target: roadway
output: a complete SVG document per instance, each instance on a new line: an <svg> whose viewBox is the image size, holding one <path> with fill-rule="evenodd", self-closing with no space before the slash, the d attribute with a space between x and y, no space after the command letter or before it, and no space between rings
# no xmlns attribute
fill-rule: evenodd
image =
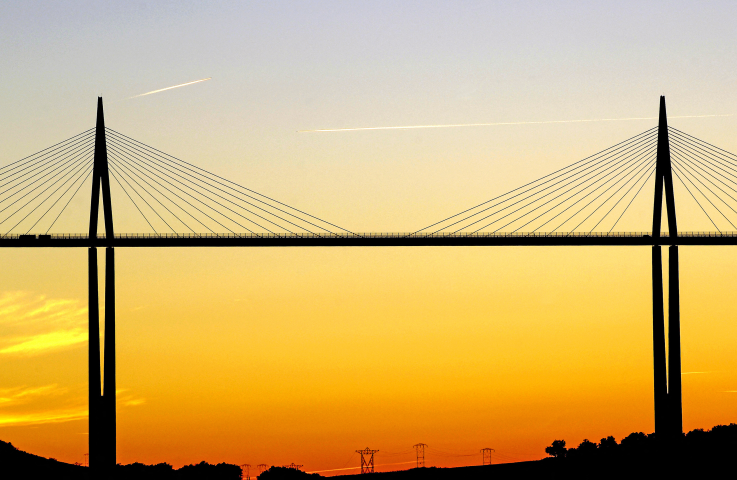
<svg viewBox="0 0 737 480"><path fill-rule="evenodd" d="M683 232L674 239L663 233L660 237L654 237L648 232L625 232L621 233L551 233L441 234L426 235L405 233L307 234L222 234L187 234L183 235L163 234L122 234L108 240L104 235L91 239L87 235L68 234L46 235L9 235L0 237L0 248L59 248L104 247L143 247L147 248L166 247L345 247L476 246L641 246L664 245L737 245L737 232Z"/></svg>

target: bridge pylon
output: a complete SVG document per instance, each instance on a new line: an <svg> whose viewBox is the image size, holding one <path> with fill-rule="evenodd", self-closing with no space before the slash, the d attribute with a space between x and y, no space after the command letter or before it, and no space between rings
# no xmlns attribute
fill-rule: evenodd
<svg viewBox="0 0 737 480"><path fill-rule="evenodd" d="M89 266L89 303L88 307L89 323L88 361L89 365L89 465L95 471L95 475L110 475L116 464L116 367L115 336L115 286L114 249L111 245L114 236L104 116L102 98L98 97L96 128L92 180L92 190L90 215L88 260ZM105 290L104 349L100 348L100 331L97 245L105 246ZM99 201L102 192L105 238L102 243L97 235L99 211ZM101 353L104 360L104 370L101 369Z"/></svg>
<svg viewBox="0 0 737 480"><path fill-rule="evenodd" d="M655 411L655 431L659 438L667 437L674 438L682 435L682 401L681 378L679 266L678 253L678 236L669 139L666 110L665 97L661 95L659 118L653 218L653 238L660 240L661 234L662 202L665 194L669 241L668 296L668 347L666 355L662 259L661 247L655 244L652 248L653 316L654 391Z"/></svg>

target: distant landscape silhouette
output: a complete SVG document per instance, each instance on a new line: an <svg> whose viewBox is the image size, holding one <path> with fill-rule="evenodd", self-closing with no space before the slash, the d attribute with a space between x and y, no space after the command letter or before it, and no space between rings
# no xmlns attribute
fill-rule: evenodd
<svg viewBox="0 0 737 480"><path fill-rule="evenodd" d="M602 438L597 444L585 438L577 447L567 448L565 440L555 440L544 450L550 457L535 461L450 468L424 467L392 472L378 472L373 475L400 480L449 478L468 479L486 478L503 479L641 479L660 478L667 474L673 478L693 478L716 477L719 473L730 471L737 448L737 423L718 425L709 430L695 429L675 440L659 441L654 433L632 432L618 443L612 435ZM63 480L100 478L91 475L89 468L48 459L18 450L10 443L0 441L0 479L52 478ZM116 466L112 478L116 480L242 480L241 468L237 465L222 463L215 465L203 462L175 469L169 464L146 465L139 463ZM290 480L322 478L318 473L311 474L292 468L273 466L259 475L257 480ZM354 474L336 476L336 478L352 477Z"/></svg>

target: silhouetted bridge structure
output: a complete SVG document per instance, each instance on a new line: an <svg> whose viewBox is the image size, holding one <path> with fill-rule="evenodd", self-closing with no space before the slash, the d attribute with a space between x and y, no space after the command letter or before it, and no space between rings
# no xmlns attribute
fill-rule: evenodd
<svg viewBox="0 0 737 480"><path fill-rule="evenodd" d="M680 320L678 246L705 245L737 245L737 156L667 125L665 99L661 96L659 125L580 161L419 230L405 233L355 233L254 191L105 127L102 100L98 99L96 127L0 169L0 248L87 248L89 253L89 466L103 475L116 464L115 343L115 247L288 247L595 246L650 246L652 255L655 430L658 438L673 441L682 435ZM619 232L614 230L652 176L655 180L652 229L646 232ZM50 233L89 177L92 184L88 233ZM677 227L673 179L674 175L713 226L716 231L682 232ZM152 233L116 234L114 228L110 176L114 179L123 199L133 206ZM105 248L105 345L100 344L97 247ZM668 348L666 353L662 256L661 246L669 247ZM663 194L665 194L668 231L661 231ZM99 203L102 195L103 233L98 232ZM100 361L101 351L105 353L104 371Z"/></svg>
<svg viewBox="0 0 737 480"><path fill-rule="evenodd" d="M330 234L272 234L214 235L120 234L109 240L103 235L91 239L86 235L61 234L57 235L8 235L0 238L0 247L74 248L85 247L279 247L402 247L422 246L431 247L456 246L628 246L679 245L700 246L711 245L737 245L737 231L731 232L680 232L674 242L666 231L658 237L653 237L651 232L577 233L512 233L488 234L484 233L468 234L461 233L417 235L393 232L382 233Z"/></svg>

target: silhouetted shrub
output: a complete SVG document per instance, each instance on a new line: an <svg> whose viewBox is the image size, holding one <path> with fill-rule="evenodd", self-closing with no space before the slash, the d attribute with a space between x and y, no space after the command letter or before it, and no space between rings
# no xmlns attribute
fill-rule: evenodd
<svg viewBox="0 0 737 480"><path fill-rule="evenodd" d="M615 452L619 446L613 436L609 436L605 438L602 438L598 446L599 451L606 452Z"/></svg>
<svg viewBox="0 0 737 480"><path fill-rule="evenodd" d="M175 471L171 465L164 463L153 465L147 465L138 462L128 465L116 465L116 480L125 480L129 479L144 480L173 480L175 477Z"/></svg>
<svg viewBox="0 0 737 480"><path fill-rule="evenodd" d="M551 445L545 448L545 452L549 455L555 458L565 458L567 453L566 443L565 440L554 440Z"/></svg>
<svg viewBox="0 0 737 480"><path fill-rule="evenodd" d="M318 474L309 474L298 469L283 467L273 466L258 476L258 480L287 480L296 479L317 478L321 476Z"/></svg>
<svg viewBox="0 0 737 480"><path fill-rule="evenodd" d="M611 479L628 478L658 478L664 476L675 478L701 478L712 477L722 470L731 467L727 464L737 450L737 424L715 426L707 432L702 429L694 430L678 438L658 442L655 435L636 432L626 436L618 445L613 436L603 438L597 446L585 439L577 448L568 448L563 455L564 441L558 440L545 449L546 453L561 460L550 465L557 465L556 478L576 479L581 478Z"/></svg>
<svg viewBox="0 0 737 480"><path fill-rule="evenodd" d="M177 474L176 479L181 480L241 480L241 468L236 465L222 463L214 465L204 462L194 465L186 465L177 470Z"/></svg>

